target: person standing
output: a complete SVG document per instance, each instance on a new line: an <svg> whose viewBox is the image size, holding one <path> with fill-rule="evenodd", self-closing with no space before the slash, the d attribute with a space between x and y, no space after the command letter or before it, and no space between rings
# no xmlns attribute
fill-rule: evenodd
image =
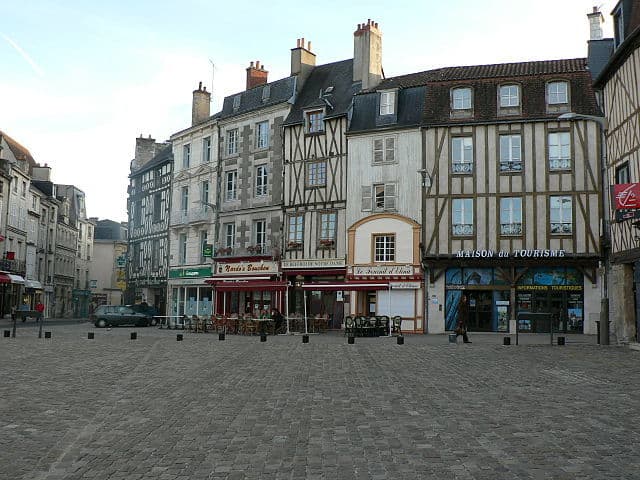
<svg viewBox="0 0 640 480"><path fill-rule="evenodd" d="M469 313L468 308L467 295L463 294L460 301L458 308L458 319L455 330L456 338L461 335L464 343L472 343L469 339L467 334L468 320L468 315Z"/></svg>

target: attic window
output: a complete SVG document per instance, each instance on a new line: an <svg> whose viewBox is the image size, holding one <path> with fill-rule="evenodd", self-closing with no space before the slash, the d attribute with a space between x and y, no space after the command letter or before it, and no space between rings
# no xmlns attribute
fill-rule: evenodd
<svg viewBox="0 0 640 480"><path fill-rule="evenodd" d="M319 133L324 131L324 110L314 110L306 113L306 121L307 133Z"/></svg>
<svg viewBox="0 0 640 480"><path fill-rule="evenodd" d="M382 115L393 115L395 112L395 105L396 91L381 91L380 94L380 109L379 113L382 117Z"/></svg>
<svg viewBox="0 0 640 480"><path fill-rule="evenodd" d="M269 100L270 96L270 85L266 85L263 87L262 94L262 102L265 102Z"/></svg>
<svg viewBox="0 0 640 480"><path fill-rule="evenodd" d="M614 32L614 44L617 49L624 40L624 29L623 12L622 5L618 5L620 6L613 12Z"/></svg>
<svg viewBox="0 0 640 480"><path fill-rule="evenodd" d="M238 110L240 106L241 97L240 95L236 95L233 100L233 108L234 110Z"/></svg>

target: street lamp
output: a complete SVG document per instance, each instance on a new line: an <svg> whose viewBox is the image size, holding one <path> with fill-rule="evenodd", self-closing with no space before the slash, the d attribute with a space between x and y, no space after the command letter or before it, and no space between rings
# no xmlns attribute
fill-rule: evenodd
<svg viewBox="0 0 640 480"><path fill-rule="evenodd" d="M610 224L610 198L609 183L607 180L607 161L605 144L606 140L606 133L608 129L608 121L606 117L568 112L558 116L558 120L566 120L570 121L579 120L586 120L593 121L599 125L601 138L600 145L601 169L602 188L604 209L604 226L603 230L604 242L602 246L604 272L603 279L599 330L601 345L609 345L609 308L608 289L610 236L609 232Z"/></svg>

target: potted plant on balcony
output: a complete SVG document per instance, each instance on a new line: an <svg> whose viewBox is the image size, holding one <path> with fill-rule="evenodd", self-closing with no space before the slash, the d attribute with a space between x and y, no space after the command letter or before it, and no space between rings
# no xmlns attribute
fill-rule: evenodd
<svg viewBox="0 0 640 480"><path fill-rule="evenodd" d="M329 248L333 247L335 242L334 239L320 239L319 242L319 246L322 248Z"/></svg>
<svg viewBox="0 0 640 480"><path fill-rule="evenodd" d="M289 241L287 244L287 248L290 249L298 249L302 248L302 244L301 242L293 241Z"/></svg>

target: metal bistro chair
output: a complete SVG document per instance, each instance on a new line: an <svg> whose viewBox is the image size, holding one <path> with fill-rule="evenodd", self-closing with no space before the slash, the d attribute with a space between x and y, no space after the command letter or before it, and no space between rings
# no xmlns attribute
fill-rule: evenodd
<svg viewBox="0 0 640 480"><path fill-rule="evenodd" d="M356 332L355 324L354 320L352 316L349 315L345 317L345 336L355 336Z"/></svg>
<svg viewBox="0 0 640 480"><path fill-rule="evenodd" d="M392 333L396 333L400 335L402 335L401 326L402 318L399 316L394 316L392 320Z"/></svg>

